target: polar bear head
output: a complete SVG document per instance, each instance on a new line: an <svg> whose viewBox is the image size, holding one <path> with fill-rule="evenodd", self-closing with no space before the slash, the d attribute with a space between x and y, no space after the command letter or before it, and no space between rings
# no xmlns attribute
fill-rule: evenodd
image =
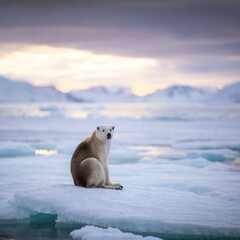
<svg viewBox="0 0 240 240"><path fill-rule="evenodd" d="M115 127L113 126L98 126L96 130L96 137L100 140L104 142L112 139L114 135L114 131Z"/></svg>

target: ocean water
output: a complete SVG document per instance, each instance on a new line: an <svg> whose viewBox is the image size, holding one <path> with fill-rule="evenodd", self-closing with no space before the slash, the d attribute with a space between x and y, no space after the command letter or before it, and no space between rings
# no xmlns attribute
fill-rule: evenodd
<svg viewBox="0 0 240 240"><path fill-rule="evenodd" d="M78 235L70 233L74 230L80 237L89 237L89 229L95 232L95 236L110 236L115 233L126 239L137 239L148 236L169 239L240 239L240 106L172 105L141 103L20 103L18 104L0 104L0 238L27 239L72 239L78 239ZM115 125L115 133L109 158L110 174L112 182L120 182L124 187L123 191L114 191L102 189L86 189L73 186L69 168L71 156L77 145L94 131L97 125Z"/></svg>

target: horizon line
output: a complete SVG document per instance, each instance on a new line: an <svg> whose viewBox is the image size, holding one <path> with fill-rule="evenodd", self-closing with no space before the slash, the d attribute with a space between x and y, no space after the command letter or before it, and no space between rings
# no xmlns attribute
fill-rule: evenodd
<svg viewBox="0 0 240 240"><path fill-rule="evenodd" d="M138 94L135 92L133 87L124 85L116 85L118 86L104 84L100 84L90 85L87 87L72 88L72 89L65 91L60 87L56 85L59 85L57 84L37 84L28 80L18 79L13 78L2 75L0 75L0 78L6 79L6 80L14 82L18 82L27 83L35 87L53 87L59 91L65 94L69 93L73 91L82 91L87 90L93 88L100 88L111 89L115 88L130 89L133 94L140 97L149 95L150 94L157 92L159 90L164 90L169 88L178 86L185 87L189 87L194 88L203 89L220 90L229 85L239 82L240 80L236 80L230 83L224 84L225 85L213 86L199 86L188 84L170 84L166 86L162 87L154 88L152 87L153 90L146 94Z"/></svg>

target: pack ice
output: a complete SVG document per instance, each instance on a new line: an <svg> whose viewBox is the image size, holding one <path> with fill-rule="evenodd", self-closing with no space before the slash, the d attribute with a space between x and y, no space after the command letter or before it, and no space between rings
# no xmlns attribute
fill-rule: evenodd
<svg viewBox="0 0 240 240"><path fill-rule="evenodd" d="M164 234L180 234L216 236L240 237L240 179L239 168L240 138L240 113L239 108L204 108L186 108L169 110L156 105L148 105L144 106L134 105L129 110L124 104L121 109L128 109L123 113L128 117L124 119L110 117L106 117L109 113L108 105L66 105L62 108L57 106L49 107L37 104L29 106L17 106L25 114L16 117L10 116L12 109L10 105L4 105L0 110L6 115L0 116L0 219L1 223L12 221L19 223L32 221L33 217L46 214L56 217L56 225L74 225L76 229L81 228L79 234L88 238L91 229L97 234L113 234L120 235L128 233L133 233L138 235L160 237ZM70 173L70 163L71 155L79 141L90 134L96 126L97 121L116 125L117 133L113 143L110 158L110 173L112 182L120 182L125 188L121 191L117 191L102 189L87 189L74 186ZM81 118L85 107L90 114L87 120ZM58 113L45 117L41 114L47 110ZM139 113L140 118L136 120L134 109ZM74 115L78 110L80 118L69 117ZM35 116L30 116L31 109L45 109L31 112ZM88 227L80 228L86 225L90 225L96 228ZM100 118L92 118L93 115Z"/></svg>

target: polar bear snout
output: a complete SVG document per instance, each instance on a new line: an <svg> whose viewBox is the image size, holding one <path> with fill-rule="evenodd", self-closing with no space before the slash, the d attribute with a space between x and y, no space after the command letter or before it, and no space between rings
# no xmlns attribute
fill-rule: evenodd
<svg viewBox="0 0 240 240"><path fill-rule="evenodd" d="M109 132L107 135L107 138L108 140L112 138L112 136Z"/></svg>

